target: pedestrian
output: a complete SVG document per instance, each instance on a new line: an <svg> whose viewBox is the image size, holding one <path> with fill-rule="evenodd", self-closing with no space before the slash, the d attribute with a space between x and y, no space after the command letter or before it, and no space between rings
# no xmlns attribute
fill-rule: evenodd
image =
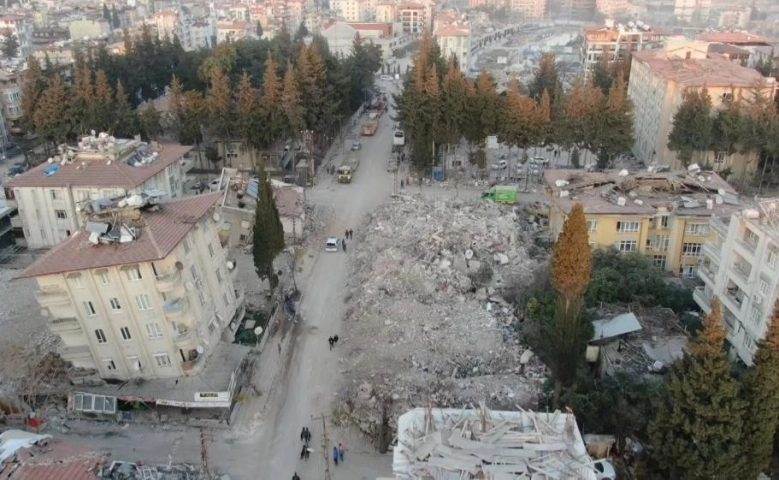
<svg viewBox="0 0 779 480"><path fill-rule="evenodd" d="M338 344L337 343L339 339L339 336L337 335L335 335L333 336L334 344Z"/></svg>
<svg viewBox="0 0 779 480"><path fill-rule="evenodd" d="M349 230L347 230L349 229L345 230L345 234L344 238L347 239L349 238Z"/></svg>
<svg viewBox="0 0 779 480"><path fill-rule="evenodd" d="M345 253L347 249L347 248L345 240L343 243L342 241L342 248Z"/></svg>
<svg viewBox="0 0 779 480"><path fill-rule="evenodd" d="M306 445L303 445L300 455L300 459L302 460L305 459L306 455L307 449Z"/></svg>
<svg viewBox="0 0 779 480"><path fill-rule="evenodd" d="M351 229L349 229L349 238L350 240L353 239L353 230Z"/></svg>
<svg viewBox="0 0 779 480"><path fill-rule="evenodd" d="M344 451L343 447L341 443L339 443L338 448L339 459L343 464L344 460Z"/></svg>
<svg viewBox="0 0 779 480"><path fill-rule="evenodd" d="M402 178L400 181L400 188L403 189L404 187L404 182Z"/></svg>
<svg viewBox="0 0 779 480"><path fill-rule="evenodd" d="M331 335L331 337L329 337L328 342L330 346L330 350L332 350L333 346L335 342L334 343L334 339Z"/></svg>
<svg viewBox="0 0 779 480"><path fill-rule="evenodd" d="M310 443L312 436L312 435L309 428L308 430L308 427L306 427L306 442L307 444Z"/></svg>
<svg viewBox="0 0 779 480"><path fill-rule="evenodd" d="M333 459L336 467L337 465L338 467L339 457L338 446L333 446Z"/></svg>
<svg viewBox="0 0 779 480"><path fill-rule="evenodd" d="M292 480L301 480L299 476L298 476L296 472L295 472L292 478Z"/></svg>
<svg viewBox="0 0 779 480"><path fill-rule="evenodd" d="M309 459L311 450L306 446L305 455L305 459L307 460Z"/></svg>
<svg viewBox="0 0 779 480"><path fill-rule="evenodd" d="M306 427L303 427L301 431L300 438L301 441L304 440L306 432Z"/></svg>

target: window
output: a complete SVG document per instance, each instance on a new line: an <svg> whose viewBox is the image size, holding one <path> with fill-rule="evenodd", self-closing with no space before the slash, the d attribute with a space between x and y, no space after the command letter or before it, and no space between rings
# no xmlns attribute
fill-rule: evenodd
<svg viewBox="0 0 779 480"><path fill-rule="evenodd" d="M65 210L55 210L56 218L59 219L65 219L67 218L67 214Z"/></svg>
<svg viewBox="0 0 779 480"><path fill-rule="evenodd" d="M215 254L214 248L211 242L210 244L209 242L208 246L208 250L210 257L213 257Z"/></svg>
<svg viewBox="0 0 779 480"><path fill-rule="evenodd" d="M120 328L120 333L122 337L122 339L126 341L131 340L131 334L129 329L130 328L125 326Z"/></svg>
<svg viewBox="0 0 779 480"><path fill-rule="evenodd" d="M96 311L91 301L86 301L84 302L83 303L84 309L88 317L89 316L94 316L96 315Z"/></svg>
<svg viewBox="0 0 779 480"><path fill-rule="evenodd" d="M744 347L745 345L747 349L752 350L754 346L754 341L750 335L746 333L745 332L743 341Z"/></svg>
<svg viewBox="0 0 779 480"><path fill-rule="evenodd" d="M617 232L624 233L634 233L639 231L639 222L633 221L625 222L627 221L617 221Z"/></svg>
<svg viewBox="0 0 779 480"><path fill-rule="evenodd" d="M81 275L75 275L71 277L70 276L70 281L73 287L78 289L83 288L84 288L83 283L81 277Z"/></svg>
<svg viewBox="0 0 779 480"><path fill-rule="evenodd" d="M113 359L103 359L102 361L104 364L107 371L115 371L116 369L116 365Z"/></svg>
<svg viewBox="0 0 779 480"><path fill-rule="evenodd" d="M110 278L106 270L102 271L98 274L98 275L100 282L103 285L109 285L110 283Z"/></svg>
<svg viewBox="0 0 779 480"><path fill-rule="evenodd" d="M764 279L760 279L759 289L760 293L766 296L768 295L769 287L769 283L765 280Z"/></svg>
<svg viewBox="0 0 779 480"><path fill-rule="evenodd" d="M221 270L219 269L216 270L216 275L218 282L219 283L221 284L223 280L221 272Z"/></svg>
<svg viewBox="0 0 779 480"><path fill-rule="evenodd" d="M697 273L698 269L697 265L683 265L681 266L680 267L680 274L685 278L693 278L697 277Z"/></svg>
<svg viewBox="0 0 779 480"><path fill-rule="evenodd" d="M51 198L55 200L58 199L58 193L56 190L52 189L49 191L50 193Z"/></svg>
<svg viewBox="0 0 779 480"><path fill-rule="evenodd" d="M654 255L652 259L652 262L654 266L659 268L661 269L665 269L667 257L664 255Z"/></svg>
<svg viewBox="0 0 779 480"><path fill-rule="evenodd" d="M195 282L199 281L199 277L197 269L195 265L191 265L190 270L190 271L192 277Z"/></svg>
<svg viewBox="0 0 779 480"><path fill-rule="evenodd" d="M86 393L77 393L74 398L74 410L77 411L112 414L116 412L116 398L107 396L98 395L94 395Z"/></svg>
<svg viewBox="0 0 779 480"><path fill-rule="evenodd" d="M119 298L114 297L110 299L110 304L112 311L117 312L122 310L121 305L118 299Z"/></svg>
<svg viewBox="0 0 779 480"><path fill-rule="evenodd" d="M137 281L142 279L142 276L139 267L135 266L137 267L132 267L125 270L125 272L129 281Z"/></svg>
<svg viewBox="0 0 779 480"><path fill-rule="evenodd" d="M753 307L750 312L750 319L753 323L757 324L760 322L761 314L761 313L757 308Z"/></svg>
<svg viewBox="0 0 779 480"><path fill-rule="evenodd" d="M208 326L209 334L212 334L217 330L218 324L215 318L213 318L209 321Z"/></svg>
<svg viewBox="0 0 779 480"><path fill-rule="evenodd" d="M168 354L166 353L163 353L159 354L154 354L153 356L156 362L159 367L170 367L171 365L171 360Z"/></svg>
<svg viewBox="0 0 779 480"><path fill-rule="evenodd" d="M187 239L185 238L182 242L182 243L185 253L189 253L191 249L191 247Z"/></svg>
<svg viewBox="0 0 779 480"><path fill-rule="evenodd" d="M667 215L663 215L659 217L658 229L666 229L668 228L669 220L669 216Z"/></svg>
<svg viewBox="0 0 779 480"><path fill-rule="evenodd" d="M709 229L708 225L703 223L694 223L686 225L686 234L696 236L704 236L708 235Z"/></svg>
<svg viewBox="0 0 779 480"><path fill-rule="evenodd" d="M160 324L156 322L152 322L145 325L147 335L149 339L159 339L163 337L162 330Z"/></svg>
<svg viewBox="0 0 779 480"><path fill-rule="evenodd" d="M131 356L127 356L128 363L131 369L134 371L138 372L142 371L142 365L139 360L138 356L133 355Z"/></svg>
<svg viewBox="0 0 779 480"><path fill-rule="evenodd" d="M107 343L107 340L104 331L101 329L96 329L94 332L98 343L102 344Z"/></svg>
<svg viewBox="0 0 779 480"><path fill-rule="evenodd" d="M702 244L698 243L683 243L682 255L687 256L699 256L702 248Z"/></svg>
<svg viewBox="0 0 779 480"><path fill-rule="evenodd" d="M151 304L150 297L146 294L140 294L135 296L136 303L138 310L151 310Z"/></svg>
<svg viewBox="0 0 779 480"><path fill-rule="evenodd" d="M637 249L637 241L620 241L617 243L617 247L620 252L635 252Z"/></svg>
<svg viewBox="0 0 779 480"><path fill-rule="evenodd" d="M777 260L779 256L775 250L771 249L769 249L767 260L768 265L773 268L777 266Z"/></svg>
<svg viewBox="0 0 779 480"><path fill-rule="evenodd" d="M223 296L223 300L226 307L229 307L229 303L230 303L229 297L227 293L224 293Z"/></svg>
<svg viewBox="0 0 779 480"><path fill-rule="evenodd" d="M587 231L591 233L596 232L597 228L597 221L589 220L587 222Z"/></svg>

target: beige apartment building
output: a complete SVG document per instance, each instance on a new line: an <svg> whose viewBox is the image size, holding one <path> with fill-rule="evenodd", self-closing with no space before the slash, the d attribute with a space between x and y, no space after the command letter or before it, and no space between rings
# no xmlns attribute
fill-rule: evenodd
<svg viewBox="0 0 779 480"><path fill-rule="evenodd" d="M698 273L704 284L695 290L694 299L705 312L710 311L712 298L716 296L721 304L723 320L728 331L727 338L732 355L751 366L757 341L765 336L779 291L779 199L768 199L738 213L730 215L719 215L711 218L710 226L716 237L703 248L703 255Z"/></svg>
<svg viewBox="0 0 779 480"><path fill-rule="evenodd" d="M628 11L630 7L630 3L626 0L596 0L596 10L608 18L625 15Z"/></svg>
<svg viewBox="0 0 779 480"><path fill-rule="evenodd" d="M398 19L397 8L398 4L393 2L379 2L375 4L375 18L376 22L385 23L395 23Z"/></svg>
<svg viewBox="0 0 779 480"><path fill-rule="evenodd" d="M68 25L71 40L92 39L108 36L111 32L111 26L109 22L102 18L100 19L81 19L71 21Z"/></svg>
<svg viewBox="0 0 779 480"><path fill-rule="evenodd" d="M626 24L616 23L612 20L608 20L602 25L594 25L583 27L583 43L581 53L581 61L584 68L585 76L589 76L596 65L602 61L602 57L606 55L609 62L617 60L624 60L634 53L639 51L662 48L672 32L654 28L640 21Z"/></svg>
<svg viewBox="0 0 779 480"><path fill-rule="evenodd" d="M469 69L470 62L471 42L471 29L469 25L457 24L453 24L441 28L435 32L435 39L441 50L442 57L447 60L454 56L459 63L460 68L462 72L467 73Z"/></svg>
<svg viewBox="0 0 779 480"><path fill-rule="evenodd" d="M221 194L215 193L158 203L152 196L140 195L122 196L84 204L85 227L45 254L16 278L34 278L39 286L36 295L50 331L62 339L60 355L76 367L96 370L101 378L121 380L167 378L195 375L201 371L222 338L230 342L242 316L244 293L232 283L237 264L230 260L218 233L219 214L215 209Z"/></svg>
<svg viewBox="0 0 779 480"><path fill-rule="evenodd" d="M674 5L674 15L677 20L688 22L695 24L705 24L708 20L711 8L711 0L675 0Z"/></svg>
<svg viewBox="0 0 779 480"><path fill-rule="evenodd" d="M719 176L710 172L665 172L646 171L631 173L626 171L590 172L579 170L548 169L543 173L550 205L549 226L553 239L562 231L563 224L575 203L583 204L588 227L590 245L594 248L615 248L622 252L637 252L651 257L655 266L682 278L696 278L700 259L705 245L716 237L709 227L709 219L714 215L728 215L742 207L733 189Z"/></svg>
<svg viewBox="0 0 779 480"><path fill-rule="evenodd" d="M31 248L46 248L53 247L83 226L83 221L78 214L79 202L149 191L166 198L175 198L183 195L184 174L181 163L183 157L192 147L172 144L144 143L137 139L116 139L102 132L99 136L84 136L77 147L63 147L58 155L21 175L11 178L4 184L5 194L9 206L18 209L18 214L12 218L13 227L23 227L24 238L17 238L17 244Z"/></svg>
<svg viewBox="0 0 779 480"><path fill-rule="evenodd" d="M668 147L668 137L673 127L673 117L682 102L682 95L685 90L707 88L714 110L731 102L750 100L757 88L770 99L775 97L778 83L772 78L764 78L759 72L742 66L718 55L708 57L709 44L705 42L682 42L670 41L665 49L637 52L633 55L628 94L634 105L634 130L635 140L633 151L637 158L646 164L668 165L673 170L683 169L684 165ZM757 166L757 156L721 151L697 152L692 159L701 166L719 172L729 169L737 176L752 174Z"/></svg>
<svg viewBox="0 0 779 480"><path fill-rule="evenodd" d="M332 10L338 18L346 22L360 22L367 19L367 15L362 1L356 0L332 0L330 4Z"/></svg>
<svg viewBox="0 0 779 480"><path fill-rule="evenodd" d="M431 7L418 3L404 3L398 5L397 9L402 29L404 33L419 33L431 29L432 24Z"/></svg>

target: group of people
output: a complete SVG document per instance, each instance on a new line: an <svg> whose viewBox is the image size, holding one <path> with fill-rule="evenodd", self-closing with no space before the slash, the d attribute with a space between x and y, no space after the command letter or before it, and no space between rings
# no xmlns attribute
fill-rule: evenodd
<svg viewBox="0 0 779 480"><path fill-rule="evenodd" d="M333 458L334 462L336 466L339 464L339 460L342 464L344 461L344 451L343 447L341 443L339 443L338 446L333 446L333 452L332 450Z"/></svg>
<svg viewBox="0 0 779 480"><path fill-rule="evenodd" d="M331 350L338 341L339 340L339 336L337 335L333 335L335 336L331 336L328 338L328 342Z"/></svg>
<svg viewBox="0 0 779 480"><path fill-rule="evenodd" d="M353 230L351 229L347 229L345 232L345 239L353 239Z"/></svg>
<svg viewBox="0 0 779 480"><path fill-rule="evenodd" d="M309 445L311 438L311 433L308 427L303 427L300 435L300 439L304 442L300 455L300 459L308 459L310 455Z"/></svg>

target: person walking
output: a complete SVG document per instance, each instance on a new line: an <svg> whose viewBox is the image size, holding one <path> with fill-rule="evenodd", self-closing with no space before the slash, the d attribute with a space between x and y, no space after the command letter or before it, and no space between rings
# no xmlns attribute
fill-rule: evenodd
<svg viewBox="0 0 779 480"><path fill-rule="evenodd" d="M334 345L337 344L338 340L339 340L339 336L338 335L334 335L333 337L333 341Z"/></svg>
<svg viewBox="0 0 779 480"><path fill-rule="evenodd" d="M328 338L328 341L330 348L331 351L333 347L335 342L333 337L332 336Z"/></svg>
<svg viewBox="0 0 779 480"><path fill-rule="evenodd" d="M339 459L342 464L344 461L344 449L341 443L339 441L338 447L338 449Z"/></svg>
<svg viewBox="0 0 779 480"><path fill-rule="evenodd" d="M346 241L342 242L342 246L343 252L346 252L347 248L346 242L344 242Z"/></svg>
<svg viewBox="0 0 779 480"><path fill-rule="evenodd" d="M335 466L338 466L339 460L339 453L338 448L337 446L333 446L333 458Z"/></svg>
<svg viewBox="0 0 779 480"><path fill-rule="evenodd" d="M301 431L300 438L301 442L302 441L305 439L306 433L306 427L303 427Z"/></svg>
<svg viewBox="0 0 779 480"><path fill-rule="evenodd" d="M307 444L310 443L312 436L312 435L309 428L307 426L306 428L306 442Z"/></svg>
<svg viewBox="0 0 779 480"><path fill-rule="evenodd" d="M302 460L305 459L307 451L307 446L304 444L301 451L300 455L300 459Z"/></svg>
<svg viewBox="0 0 779 480"><path fill-rule="evenodd" d="M345 229L345 233L344 238L347 239L349 238L349 233L351 232L347 229L346 231Z"/></svg>
<svg viewBox="0 0 779 480"><path fill-rule="evenodd" d="M292 478L292 480L301 480L297 473L295 472Z"/></svg>

